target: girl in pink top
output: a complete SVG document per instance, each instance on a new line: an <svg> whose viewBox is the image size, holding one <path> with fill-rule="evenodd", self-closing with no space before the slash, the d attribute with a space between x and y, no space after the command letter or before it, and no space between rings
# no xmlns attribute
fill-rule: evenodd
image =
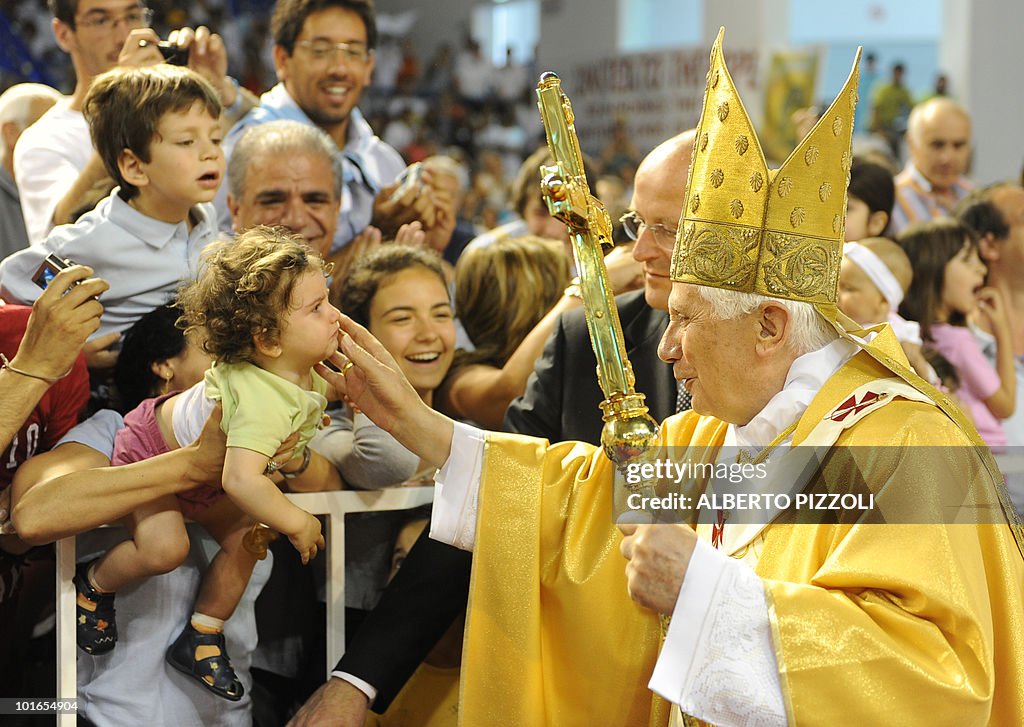
<svg viewBox="0 0 1024 727"><path fill-rule="evenodd" d="M1015 412L1016 385L1011 334L1002 298L997 289L983 287L986 269L978 254L977 241L967 229L951 219L940 218L930 222L910 226L900 235L899 242L911 260L914 270L913 281L899 312L905 317L920 322L923 341L942 354L956 369L961 381L958 396L971 415L981 437L993 448L1005 447L1008 442L1000 421ZM993 370L966 324L968 316L983 316L988 319L995 336L997 347L997 368Z"/></svg>

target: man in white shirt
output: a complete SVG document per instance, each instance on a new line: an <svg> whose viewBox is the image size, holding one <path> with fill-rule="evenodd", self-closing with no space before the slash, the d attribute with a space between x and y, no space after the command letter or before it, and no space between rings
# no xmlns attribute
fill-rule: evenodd
<svg viewBox="0 0 1024 727"><path fill-rule="evenodd" d="M0 258L29 245L21 209L19 194L14 176L13 159L14 146L24 130L36 121L61 98L61 94L51 87L36 83L25 83L12 86L0 95L0 173Z"/></svg>

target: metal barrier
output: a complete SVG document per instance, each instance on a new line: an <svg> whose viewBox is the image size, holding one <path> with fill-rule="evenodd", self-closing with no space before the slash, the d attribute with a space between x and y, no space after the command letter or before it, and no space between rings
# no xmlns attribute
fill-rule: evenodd
<svg viewBox="0 0 1024 727"><path fill-rule="evenodd" d="M411 509L432 502L434 491L432 486L390 488L370 491L341 491L287 494L290 501L312 514L326 516L326 522L327 614L327 640L325 674L329 674L344 652L345 618L345 595L344 572L345 555L344 518L349 513ZM56 606L57 694L62 699L77 697L77 656L75 610L76 595L73 583L76 554L75 537L57 541L57 602ZM73 714L61 714L58 719L59 727L74 727L77 717Z"/></svg>

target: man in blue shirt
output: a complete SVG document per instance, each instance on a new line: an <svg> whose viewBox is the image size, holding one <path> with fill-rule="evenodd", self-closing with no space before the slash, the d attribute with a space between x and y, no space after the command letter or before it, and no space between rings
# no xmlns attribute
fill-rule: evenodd
<svg viewBox="0 0 1024 727"><path fill-rule="evenodd" d="M251 110L228 134L225 146L229 158L241 135L250 127L275 120L288 119L320 127L332 138L342 159L344 174L341 206L332 252L338 252L373 222L388 236L402 223L419 218L427 229L433 226L434 193L423 187L413 188L394 200L395 181L406 165L399 153L376 136L356 106L364 89L369 85L374 65L377 34L374 10L370 0L280 0L275 6L272 21L275 66L281 82L261 97L259 106ZM223 191L217 198L222 230L230 229Z"/></svg>

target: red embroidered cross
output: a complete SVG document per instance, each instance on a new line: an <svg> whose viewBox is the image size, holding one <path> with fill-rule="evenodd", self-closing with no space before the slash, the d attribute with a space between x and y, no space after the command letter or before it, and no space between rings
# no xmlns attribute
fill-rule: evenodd
<svg viewBox="0 0 1024 727"><path fill-rule="evenodd" d="M880 400L885 395L869 391L865 393L860 402L857 402L856 395L852 395L830 414L827 418L838 422L842 422L851 414L856 414Z"/></svg>
<svg viewBox="0 0 1024 727"><path fill-rule="evenodd" d="M717 522L712 526L711 541L712 545L715 549L719 549L723 543L724 531L724 526L726 518L726 512L722 510L717 510Z"/></svg>

